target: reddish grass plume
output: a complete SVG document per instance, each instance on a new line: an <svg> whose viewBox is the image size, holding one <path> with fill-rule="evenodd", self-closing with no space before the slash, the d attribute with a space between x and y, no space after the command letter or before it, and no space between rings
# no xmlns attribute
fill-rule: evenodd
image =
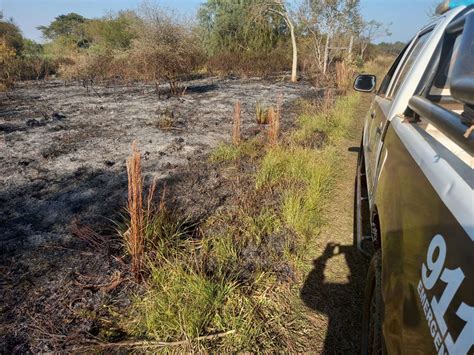
<svg viewBox="0 0 474 355"><path fill-rule="evenodd" d="M128 231L125 235L125 242L132 259L132 272L134 275L136 280L140 280L143 263L144 247L144 223L143 194L143 182L141 170L141 155L137 147L136 142L132 146L132 154L127 160L128 190L128 212L130 216L130 227ZM148 201L149 205L152 201Z"/></svg>
<svg viewBox="0 0 474 355"><path fill-rule="evenodd" d="M282 99L281 95L278 99L277 107L276 110L272 107L269 108L268 113L269 128L268 133L268 137L269 143L273 146L278 144L278 141L280 129L280 120L282 100Z"/></svg>
<svg viewBox="0 0 474 355"><path fill-rule="evenodd" d="M240 101L236 101L234 108L233 124L232 139L234 145L239 145L241 142L241 123L242 125L241 116L241 105Z"/></svg>

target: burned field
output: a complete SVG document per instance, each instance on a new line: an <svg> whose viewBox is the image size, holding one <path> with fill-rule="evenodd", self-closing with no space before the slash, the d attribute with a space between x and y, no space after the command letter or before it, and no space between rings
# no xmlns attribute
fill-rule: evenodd
<svg viewBox="0 0 474 355"><path fill-rule="evenodd" d="M283 126L291 126L296 114L294 107L296 99L307 97L317 97L320 92L308 83L290 84L278 81L205 79L186 83L186 95L170 97L165 91L158 96L155 87L142 84L102 86L90 88L58 82L47 82L42 85L23 83L0 102L0 151L0 190L1 296L3 300L0 318L0 341L4 351L47 351L73 343L85 335L98 336L101 328L98 320L112 302L115 307L127 306L127 293L136 286L131 283L116 284L128 270L121 257L120 244L114 228L124 212L127 195L127 179L125 161L133 141L137 143L143 155L143 169L147 183L156 175L160 180L160 188L166 185L167 201L191 222L198 222L223 205L227 199L235 198L233 185L220 176L221 171L209 162L208 153L222 142L230 141L233 109L236 99L242 103L243 135L249 137L261 134L266 128L255 122L255 104L275 105L281 96L283 105ZM118 332L107 337L120 336ZM109 331L115 327L108 323Z"/></svg>
<svg viewBox="0 0 474 355"><path fill-rule="evenodd" d="M47 83L43 86L25 85L12 93L10 99L4 99L0 113L0 130L2 134L2 154L0 158L2 242L13 247L20 243L39 245L49 240L57 241L63 234L61 230L76 215L103 216L105 211L112 212L125 192L125 159L129 153L132 142L136 141L145 157L144 171L150 176L168 177L177 167L202 157L213 147L230 139L234 101L241 100L242 106L243 132L248 135L257 134L260 128L255 121L255 105L257 101L275 105L280 93L286 106L299 97L318 94L309 84L264 83L257 81L207 80L190 83L186 95L179 97L157 96L153 86L116 87L87 89L82 86Z"/></svg>

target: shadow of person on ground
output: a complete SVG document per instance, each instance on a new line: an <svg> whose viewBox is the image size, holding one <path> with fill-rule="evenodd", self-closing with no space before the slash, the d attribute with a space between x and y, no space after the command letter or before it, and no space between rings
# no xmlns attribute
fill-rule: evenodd
<svg viewBox="0 0 474 355"><path fill-rule="evenodd" d="M323 354L348 353L359 353L364 286L368 261L357 251L354 245L341 245L333 243L328 243L323 253L313 261L314 268L307 277L301 291L301 297L305 304L313 310L328 317L327 331L323 350ZM340 268L345 268L339 260L334 269L329 269L329 264L332 259L343 255L348 271L345 279L340 277L343 272Z"/></svg>

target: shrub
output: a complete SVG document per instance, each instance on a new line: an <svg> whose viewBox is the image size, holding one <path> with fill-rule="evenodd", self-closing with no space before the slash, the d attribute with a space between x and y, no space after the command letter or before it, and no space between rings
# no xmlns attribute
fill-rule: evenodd
<svg viewBox="0 0 474 355"><path fill-rule="evenodd" d="M291 54L283 44L277 48L264 52L259 51L239 53L222 52L212 55L207 62L207 67L210 72L222 75L235 75L243 77L257 76L261 76L265 77L275 73L281 73L287 71L291 64Z"/></svg>
<svg viewBox="0 0 474 355"><path fill-rule="evenodd" d="M5 91L12 87L14 83L15 79L15 74L17 67L16 57L16 53L15 49L11 47L4 41L0 39L0 91Z"/></svg>
<svg viewBox="0 0 474 355"><path fill-rule="evenodd" d="M166 111L162 113L161 113L158 120L158 128L160 128L162 130L170 130L173 126L173 118L172 114Z"/></svg>
<svg viewBox="0 0 474 355"><path fill-rule="evenodd" d="M190 27L181 23L175 18L158 8L151 6L145 6L142 10L141 22L135 27L136 37L132 42L131 48L129 52L131 69L142 79L146 81L158 82L165 81L169 83L172 94L182 93L184 89L180 89L178 85L178 80L181 75L188 74L197 68L202 64L204 57L197 38Z"/></svg>

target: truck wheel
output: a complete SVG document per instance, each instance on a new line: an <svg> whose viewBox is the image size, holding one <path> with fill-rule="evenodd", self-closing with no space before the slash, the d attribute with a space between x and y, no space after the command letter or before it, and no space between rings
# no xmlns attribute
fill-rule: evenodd
<svg viewBox="0 0 474 355"><path fill-rule="evenodd" d="M376 354L385 354L385 349L382 334L382 323L384 311L381 289L381 250L378 250L374 255L371 261L368 272L366 283L365 292L362 335L362 345L361 352L363 355Z"/></svg>

